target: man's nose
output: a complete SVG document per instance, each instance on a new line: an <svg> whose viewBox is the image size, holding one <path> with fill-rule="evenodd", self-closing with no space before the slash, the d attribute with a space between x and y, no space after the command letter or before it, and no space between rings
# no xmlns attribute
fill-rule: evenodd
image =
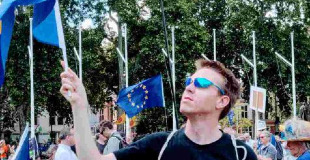
<svg viewBox="0 0 310 160"><path fill-rule="evenodd" d="M188 86L187 85L185 89L187 92L194 93L196 87L195 86L193 81L192 84L191 82Z"/></svg>

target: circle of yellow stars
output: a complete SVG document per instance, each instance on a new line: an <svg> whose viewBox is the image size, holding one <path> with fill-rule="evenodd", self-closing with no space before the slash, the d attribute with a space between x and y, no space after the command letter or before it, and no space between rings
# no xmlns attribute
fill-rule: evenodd
<svg viewBox="0 0 310 160"><path fill-rule="evenodd" d="M132 107L143 108L145 106L146 102L148 99L148 92L149 92L146 87L145 85L141 84L137 86L133 89L127 94L128 99L131 104ZM145 93L144 99L142 105L139 105L141 106L135 104L135 102L133 102L131 98L132 98L132 94L135 92L133 91L140 88L142 88L144 93Z"/></svg>

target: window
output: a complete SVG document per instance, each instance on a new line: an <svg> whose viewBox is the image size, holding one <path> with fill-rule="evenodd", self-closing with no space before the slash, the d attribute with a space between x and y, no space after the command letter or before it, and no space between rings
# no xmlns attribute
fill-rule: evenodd
<svg viewBox="0 0 310 160"><path fill-rule="evenodd" d="M242 133L249 133L251 136L253 140L253 128L251 127L244 127L246 128L242 128Z"/></svg>
<svg viewBox="0 0 310 160"><path fill-rule="evenodd" d="M247 106L241 106L241 118L248 118L248 110L247 112L248 108Z"/></svg>
<svg viewBox="0 0 310 160"><path fill-rule="evenodd" d="M58 126L59 125L63 125L64 123L64 117L59 116L60 117L57 117Z"/></svg>
<svg viewBox="0 0 310 160"><path fill-rule="evenodd" d="M49 117L50 125L55 125L55 116L51 116Z"/></svg>

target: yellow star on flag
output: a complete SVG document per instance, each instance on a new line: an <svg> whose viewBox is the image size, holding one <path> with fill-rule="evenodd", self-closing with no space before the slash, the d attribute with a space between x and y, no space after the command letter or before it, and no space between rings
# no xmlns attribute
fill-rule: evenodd
<svg viewBox="0 0 310 160"><path fill-rule="evenodd" d="M146 87L147 86L143 85L143 89L146 89Z"/></svg>
<svg viewBox="0 0 310 160"><path fill-rule="evenodd" d="M130 98L131 98L131 94L128 94L127 97Z"/></svg>
<svg viewBox="0 0 310 160"><path fill-rule="evenodd" d="M148 99L148 96L145 96L145 99Z"/></svg>
<svg viewBox="0 0 310 160"><path fill-rule="evenodd" d="M145 93L148 94L148 90L146 90Z"/></svg>

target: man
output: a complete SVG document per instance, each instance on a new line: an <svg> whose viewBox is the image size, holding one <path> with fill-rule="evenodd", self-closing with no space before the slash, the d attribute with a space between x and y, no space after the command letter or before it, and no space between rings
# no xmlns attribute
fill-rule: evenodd
<svg viewBox="0 0 310 160"><path fill-rule="evenodd" d="M103 136L108 138L108 140L103 152L104 155L111 153L120 149L123 147L122 144L122 139L123 139L120 134L115 130L113 128L113 124L109 121L104 121L101 125L101 133Z"/></svg>
<svg viewBox="0 0 310 160"><path fill-rule="evenodd" d="M290 151L291 155L297 158L296 160L309 160L310 158L310 151L306 146L306 142L309 142L310 140L310 122L309 122L302 120L294 119L290 119L285 122L285 128L284 132L285 136L284 138L287 143L285 147L287 149Z"/></svg>
<svg viewBox="0 0 310 160"><path fill-rule="evenodd" d="M288 149L289 149L292 156L297 157L297 160L310 160L310 152L307 148L305 142L299 141L288 141L286 147Z"/></svg>
<svg viewBox="0 0 310 160"><path fill-rule="evenodd" d="M188 160L192 159L197 160L207 159L212 160L234 160L238 159L257 160L256 156L253 151L245 144L232 138L218 129L219 120L224 118L235 103L240 93L240 87L239 83L231 71L224 67L220 62L200 60L196 62L197 70L191 77L186 80L186 87L181 100L180 107L180 112L187 117L187 121L185 127L177 131L170 134L165 132L157 133L152 134L120 150L101 157L94 143L90 140L91 135L89 123L85 120L87 116L87 108L88 104L85 89L81 82L73 71L69 69L61 74L62 84L60 91L63 95L70 103L72 108L76 133L78 155L80 159L109 160L114 160L133 159L138 160L143 159L154 160L159 159L164 160L173 159Z"/></svg>
<svg viewBox="0 0 310 160"><path fill-rule="evenodd" d="M8 158L9 147L7 146L5 140L1 140L0 143L0 156L1 160L7 160Z"/></svg>
<svg viewBox="0 0 310 160"><path fill-rule="evenodd" d="M259 148L258 153L258 160L276 160L277 152L276 148L270 143L271 133L267 131L262 131L259 136L259 137L261 141L262 146Z"/></svg>
<svg viewBox="0 0 310 160"><path fill-rule="evenodd" d="M78 160L77 156L75 154L71 149L71 145L72 147L75 143L74 134L74 130L67 127L65 127L60 131L60 135L59 140L60 138L60 144L58 146L57 150L55 154L55 160Z"/></svg>
<svg viewBox="0 0 310 160"><path fill-rule="evenodd" d="M250 134L249 133L245 133L244 135L245 141L246 144L251 147L252 150L253 148L253 146L255 142L254 141L253 139L252 141Z"/></svg>

